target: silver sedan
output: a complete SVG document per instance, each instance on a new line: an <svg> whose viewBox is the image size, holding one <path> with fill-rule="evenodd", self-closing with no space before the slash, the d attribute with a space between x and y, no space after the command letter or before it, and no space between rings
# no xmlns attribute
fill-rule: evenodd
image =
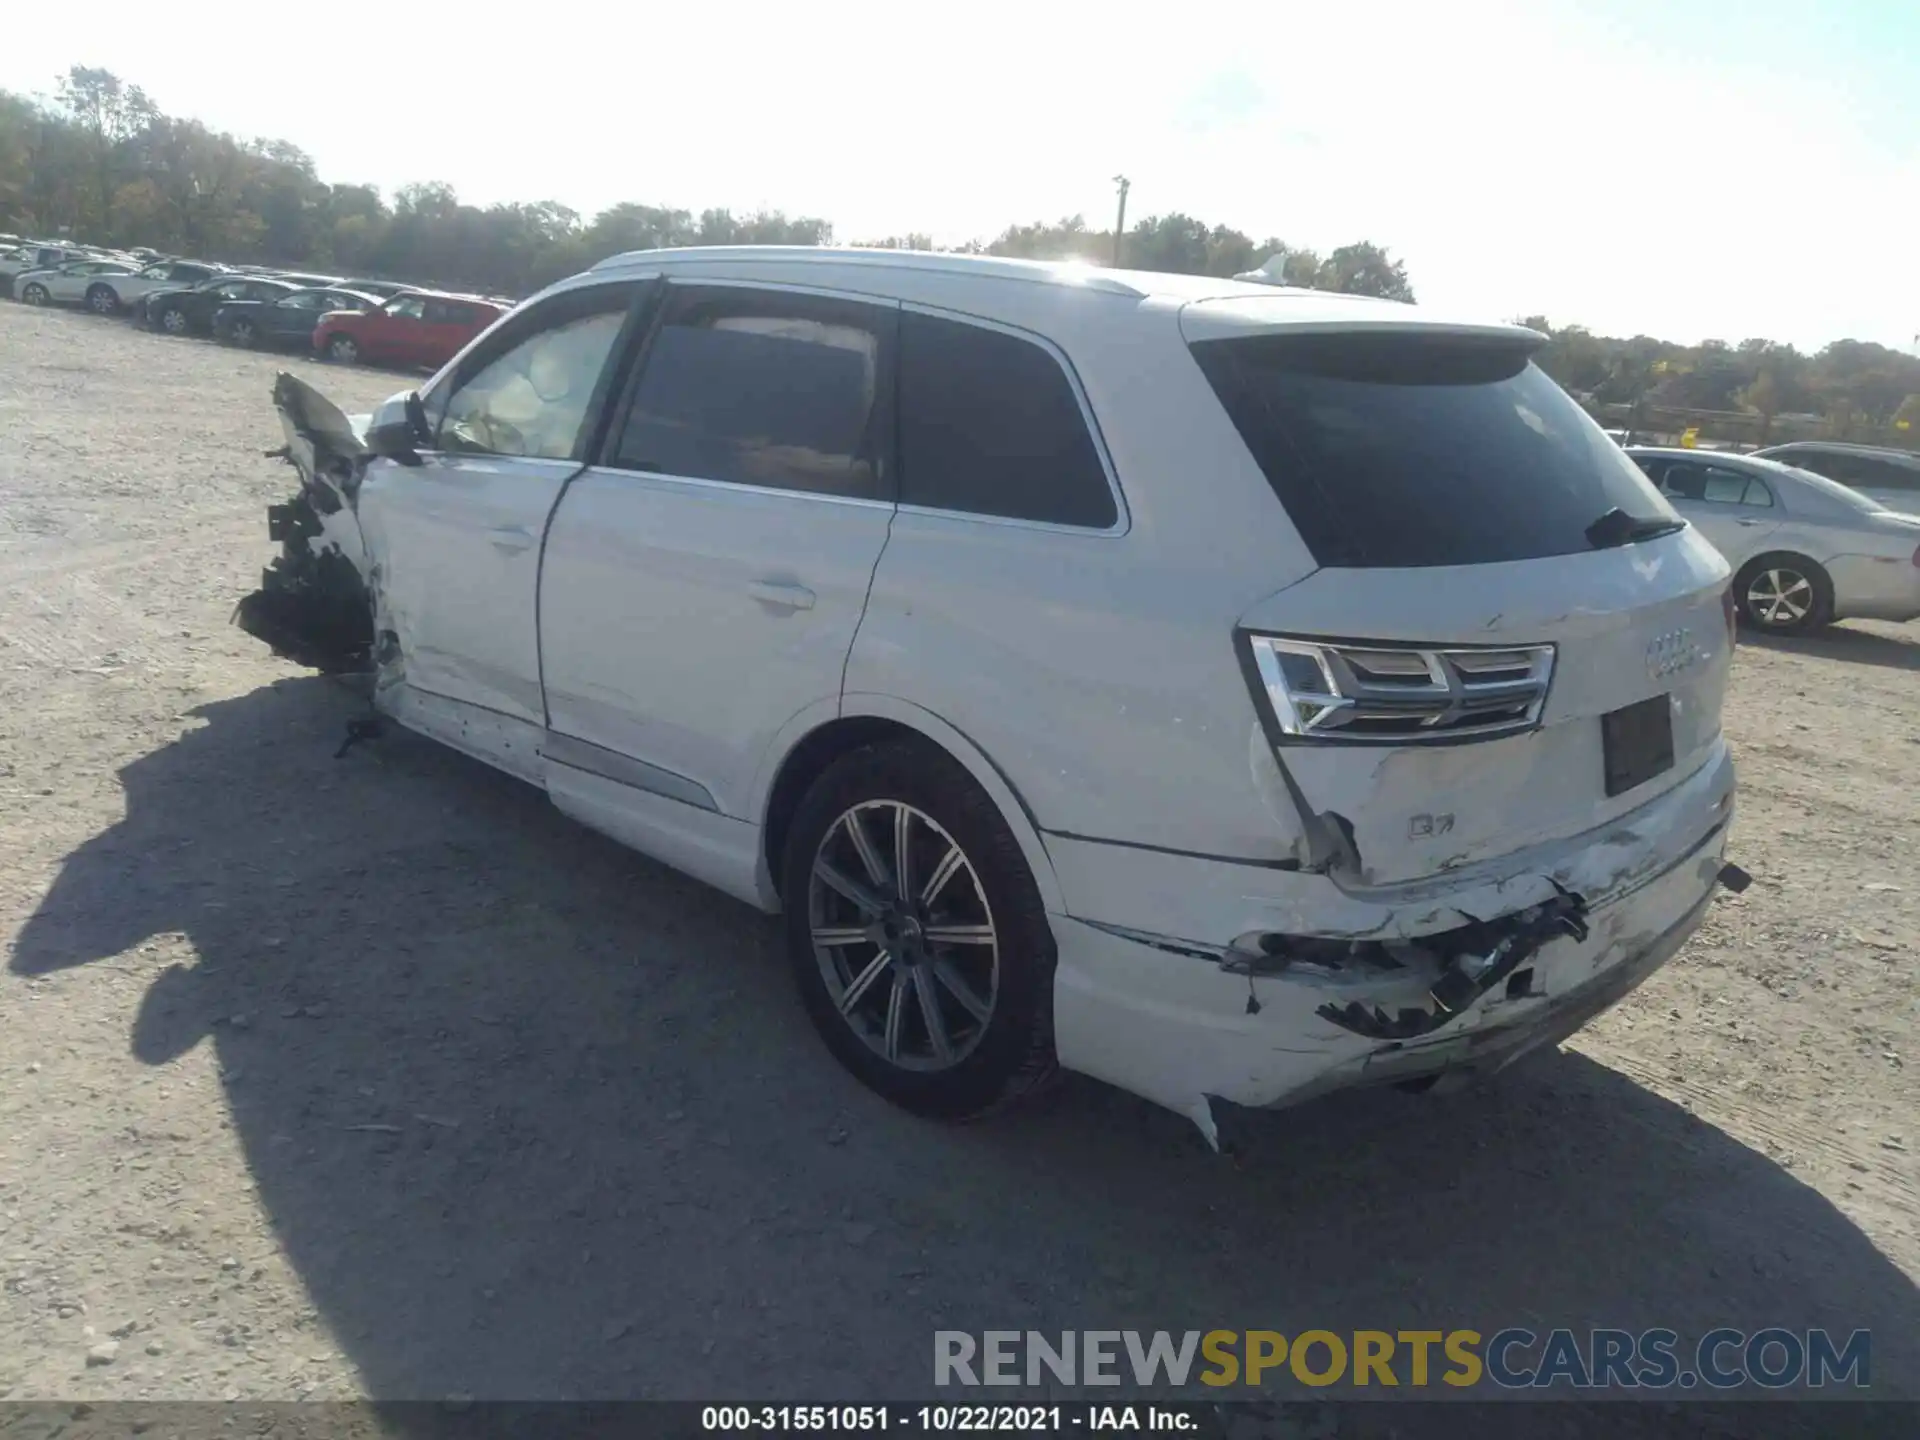
<svg viewBox="0 0 1920 1440"><path fill-rule="evenodd" d="M122 261L97 259L79 261L52 268L29 271L15 277L14 292L22 302L31 305L44 305L56 303L80 304L85 301L89 288L103 277L132 275L138 267Z"/></svg>
<svg viewBox="0 0 1920 1440"><path fill-rule="evenodd" d="M1628 452L1679 513L1723 554L1735 571L1734 595L1743 620L1757 629L1777 633L1804 632L1846 617L1904 621L1920 618L1920 517L1898 514L1843 485L1819 475L1768 460L1696 450L1630 447Z"/></svg>

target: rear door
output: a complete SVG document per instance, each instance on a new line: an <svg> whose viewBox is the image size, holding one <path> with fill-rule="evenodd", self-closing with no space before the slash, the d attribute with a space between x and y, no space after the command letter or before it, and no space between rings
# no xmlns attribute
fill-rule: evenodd
<svg viewBox="0 0 1920 1440"><path fill-rule="evenodd" d="M541 643L550 726L548 761L743 819L753 776L781 727L812 706L837 706L845 663L891 519L892 357L898 308L890 304L749 285L675 284L666 288L660 316L596 464L572 483L548 533L541 597Z"/></svg>
<svg viewBox="0 0 1920 1440"><path fill-rule="evenodd" d="M380 566L379 621L397 640L405 681L420 691L538 726L544 722L535 616L543 534L564 485L581 468L585 430L605 398L600 387L644 286L628 281L578 288L551 297L503 329L423 398L435 436L418 467L381 462L370 468L357 502L369 552Z"/></svg>
<svg viewBox="0 0 1920 1440"><path fill-rule="evenodd" d="M316 291L301 291L277 300L263 307L260 313L261 322L278 343L285 344L297 340L303 343L308 342L321 315L331 307L323 293Z"/></svg>
<svg viewBox="0 0 1920 1440"><path fill-rule="evenodd" d="M421 324L417 331L416 363L438 367L451 358L482 328L480 310L476 306L460 301L430 298L425 303Z"/></svg>
<svg viewBox="0 0 1920 1440"><path fill-rule="evenodd" d="M426 296L406 295L397 298L348 328L359 343L363 359L376 359L399 364L420 363L422 324L427 302Z"/></svg>
<svg viewBox="0 0 1920 1440"><path fill-rule="evenodd" d="M1736 572L1747 560L1762 552L1783 519L1769 486L1759 477L1727 465L1688 459L1653 458L1641 460L1642 469L1655 481L1670 504L1722 554Z"/></svg>
<svg viewBox="0 0 1920 1440"><path fill-rule="evenodd" d="M1247 611L1237 642L1275 748L1304 808L1341 834L1362 883L1413 881L1591 830L1663 793L1719 753L1721 701L1731 646L1723 600L1729 567L1684 525L1629 457L1527 358L1532 343L1519 337L1384 325L1365 333L1240 332L1183 319L1195 356L1321 569Z"/></svg>

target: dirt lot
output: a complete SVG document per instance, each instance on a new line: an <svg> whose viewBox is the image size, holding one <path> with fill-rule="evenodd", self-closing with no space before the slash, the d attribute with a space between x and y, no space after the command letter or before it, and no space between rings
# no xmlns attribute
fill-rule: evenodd
<svg viewBox="0 0 1920 1440"><path fill-rule="evenodd" d="M1920 629L1850 625L1822 640L1742 650L1728 722L1744 765L1735 857L1757 876L1664 973L1567 1047L1447 1101L1374 1093L1253 1119L1242 1157L1212 1156L1185 1122L1089 1082L991 1126L935 1129L888 1109L833 1067L791 997L768 922L565 821L534 792L425 742L398 735L333 759L356 698L273 659L226 620L268 553L260 508L289 485L267 392L278 361L0 303L0 1198L0 1397L910 1397L930 1391L933 1328L1627 1326L1873 1328L1875 1390L1920 1397L1920 1028ZM395 376L301 366L352 410L400 388Z"/></svg>

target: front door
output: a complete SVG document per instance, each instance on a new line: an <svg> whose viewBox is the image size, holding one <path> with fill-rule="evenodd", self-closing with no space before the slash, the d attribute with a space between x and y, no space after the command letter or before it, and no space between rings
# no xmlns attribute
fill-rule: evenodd
<svg viewBox="0 0 1920 1440"><path fill-rule="evenodd" d="M893 513L889 454L897 306L749 286L670 285L650 343L612 421L598 461L571 484L550 528L541 593L541 637L550 729L547 759L729 816L744 818L753 776L783 725L811 708L838 706L843 671Z"/></svg>
<svg viewBox="0 0 1920 1440"><path fill-rule="evenodd" d="M381 627L392 632L404 681L419 691L536 725L544 724L535 613L543 534L561 491L581 467L582 433L600 401L598 388L641 287L628 281L562 292L522 315L425 398L435 440L416 467L381 461L368 469L358 507L370 552L382 569L378 588Z"/></svg>

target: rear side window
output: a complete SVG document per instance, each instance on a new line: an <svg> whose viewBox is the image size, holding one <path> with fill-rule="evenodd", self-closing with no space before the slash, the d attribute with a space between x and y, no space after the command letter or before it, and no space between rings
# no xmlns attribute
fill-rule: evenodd
<svg viewBox="0 0 1920 1440"><path fill-rule="evenodd" d="M794 294L728 289L674 293L648 353L610 463L617 467L752 486L867 498L880 496L878 456L888 437L884 353L896 312L862 304Z"/></svg>
<svg viewBox="0 0 1920 1440"><path fill-rule="evenodd" d="M1784 452L1777 457L1781 462L1828 477L1848 486L1882 490L1920 491L1920 466L1910 467L1896 460L1847 452L1811 450Z"/></svg>
<svg viewBox="0 0 1920 1440"><path fill-rule="evenodd" d="M1504 340L1402 333L1261 336L1196 342L1190 348L1315 559L1324 566L1417 567L1507 562L1582 552L1593 547L1586 531L1604 513L1617 508L1636 518L1669 518L1672 512L1631 459L1516 346Z"/></svg>
<svg viewBox="0 0 1920 1440"><path fill-rule="evenodd" d="M1861 479L1850 456L1820 451L1805 451L1793 453L1785 457L1785 462L1844 483L1855 483Z"/></svg>
<svg viewBox="0 0 1920 1440"><path fill-rule="evenodd" d="M1909 492L1920 491L1920 468L1910 467L1899 462L1872 457L1865 457L1864 469L1859 483L1878 489Z"/></svg>
<svg viewBox="0 0 1920 1440"><path fill-rule="evenodd" d="M1114 496L1074 390L1058 359L1038 344L993 328L906 311L900 317L899 427L901 503L945 510L1100 529L1110 528L1118 518Z"/></svg>

